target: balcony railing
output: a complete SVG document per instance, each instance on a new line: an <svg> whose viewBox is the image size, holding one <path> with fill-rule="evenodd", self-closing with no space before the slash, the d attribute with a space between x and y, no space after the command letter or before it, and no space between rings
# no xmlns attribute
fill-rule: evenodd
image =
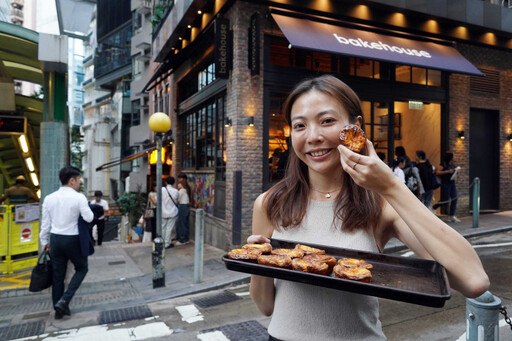
<svg viewBox="0 0 512 341"><path fill-rule="evenodd" d="M488 2L492 4L497 5L508 8L512 8L512 0L483 0L484 2Z"/></svg>
<svg viewBox="0 0 512 341"><path fill-rule="evenodd" d="M24 4L24 0L12 0L11 3L11 4L14 8L18 8L19 9L23 8Z"/></svg>
<svg viewBox="0 0 512 341"><path fill-rule="evenodd" d="M131 45L132 31L131 26L127 26L126 28L100 42L95 52L94 61L94 77L98 78L114 70L129 64L131 64Z"/></svg>

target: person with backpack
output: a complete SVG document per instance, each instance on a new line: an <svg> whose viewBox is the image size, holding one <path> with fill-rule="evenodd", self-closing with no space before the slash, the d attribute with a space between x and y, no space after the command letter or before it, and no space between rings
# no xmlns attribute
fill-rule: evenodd
<svg viewBox="0 0 512 341"><path fill-rule="evenodd" d="M422 150L418 150L416 153L416 166L418 169L420 178L423 186L424 192L421 196L420 200L422 201L427 208L431 209L431 204L433 196L433 192L434 188L432 186L433 181L433 177L436 176L433 171L433 168L426 156L425 152Z"/></svg>
<svg viewBox="0 0 512 341"><path fill-rule="evenodd" d="M408 188L414 193L416 197L420 198L424 191L420 176L417 167L412 163L410 159L406 154L405 148L402 146L397 146L395 149L395 153L397 157L401 157L405 159L405 166L403 169L405 177L405 182Z"/></svg>

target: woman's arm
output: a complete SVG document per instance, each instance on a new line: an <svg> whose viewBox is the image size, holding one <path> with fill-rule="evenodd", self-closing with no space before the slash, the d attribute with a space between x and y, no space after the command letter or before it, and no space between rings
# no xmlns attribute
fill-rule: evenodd
<svg viewBox="0 0 512 341"><path fill-rule="evenodd" d="M262 314L269 316L273 313L274 303L274 296L275 292L274 285L274 279L272 278L255 275L251 275L250 290L250 294L252 299ZM262 243L269 242L269 238L271 237L273 230L272 224L270 222L267 217L266 209L264 206L264 200L265 193L263 193L255 201L253 209L252 232L254 234L247 238L247 243Z"/></svg>
<svg viewBox="0 0 512 341"><path fill-rule="evenodd" d="M435 260L445 267L452 287L468 297L476 297L482 294L489 286L489 280L478 256L469 243L456 231L439 219L422 204L407 187L398 180L376 154L372 144L368 141L369 156L364 156L354 153L342 146L338 147L344 171L351 176L357 184L361 186L381 194L388 204L384 205L382 215L382 231L375 236L381 250L391 235L398 238L420 257ZM357 162L356 171L352 168Z"/></svg>

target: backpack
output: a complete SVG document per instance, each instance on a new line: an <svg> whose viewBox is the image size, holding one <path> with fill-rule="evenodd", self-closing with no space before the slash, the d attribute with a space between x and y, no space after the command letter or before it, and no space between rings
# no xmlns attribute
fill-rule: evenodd
<svg viewBox="0 0 512 341"><path fill-rule="evenodd" d="M405 177L405 183L410 190L417 196L419 195L419 186L417 178L415 176L413 171L413 167L408 167L403 169Z"/></svg>

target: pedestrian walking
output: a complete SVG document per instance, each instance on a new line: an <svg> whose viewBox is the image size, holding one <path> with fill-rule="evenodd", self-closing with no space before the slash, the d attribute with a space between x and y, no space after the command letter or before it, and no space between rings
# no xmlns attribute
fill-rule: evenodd
<svg viewBox="0 0 512 341"><path fill-rule="evenodd" d="M0 197L0 203L8 199L10 205L23 204L27 203L29 200L33 200L35 202L39 202L39 198L37 196L32 190L25 186L25 178L23 175L19 175L15 181L15 185L10 187L6 190L5 194Z"/></svg>
<svg viewBox="0 0 512 341"><path fill-rule="evenodd" d="M416 153L416 164L424 191L420 198L424 205L430 210L433 196L433 188L432 186L434 174L433 167L426 156L425 152L422 150L418 150Z"/></svg>
<svg viewBox="0 0 512 341"><path fill-rule="evenodd" d="M450 152L446 152L444 156L441 165L440 169L437 170L436 173L441 179L441 201L433 206L434 211L442 205L449 205L449 221L459 223L460 221L456 216L456 212L458 197L457 190L455 182L458 170L461 168L454 165L454 154Z"/></svg>
<svg viewBox="0 0 512 341"><path fill-rule="evenodd" d="M80 215L87 223L93 222L94 216L88 204L87 198L83 194L78 192L80 185L80 169L68 166L60 169L59 176L62 186L56 191L46 196L42 206L42 214L40 234L40 242L44 250L50 251L52 262L53 277L52 286L52 300L56 319L60 319L65 315L70 315L69 303L80 286L88 271L87 254L83 255L78 224ZM64 284L68 262L71 261L75 268L75 272L70 281L66 292ZM89 236L85 230L87 241Z"/></svg>
<svg viewBox="0 0 512 341"><path fill-rule="evenodd" d="M403 170L405 166L406 161L404 157L400 156L393 161L393 172L404 184L405 182L405 175Z"/></svg>
<svg viewBox="0 0 512 341"><path fill-rule="evenodd" d="M179 205L179 213L178 217L176 239L175 245L187 244L190 240L190 230L189 223L190 207L191 189L188 183L186 174L181 173L177 175L178 181L178 185L179 197L178 201Z"/></svg>
<svg viewBox="0 0 512 341"><path fill-rule="evenodd" d="M162 192L162 236L164 240L164 244L165 248L170 248L174 247L171 240L171 236L177 220L178 218L178 202L179 194L177 189L173 186L175 183L175 177L170 176L165 179L166 186L160 189Z"/></svg>
<svg viewBox="0 0 512 341"><path fill-rule="evenodd" d="M353 152L339 143L339 132L349 123L365 129L364 118L359 98L347 85L334 76L327 75L303 81L293 90L284 103L284 113L291 130L292 145L287 172L283 179L257 198L253 206L252 235L248 237L247 243L269 243L271 238L290 240L302 244L314 244L373 252L379 252L393 236L398 238L419 257L436 260L446 269L451 287L470 297L477 297L488 289L489 281L478 256L469 243L457 232L438 218L422 204L378 157L372 143L368 140L362 154ZM259 310L271 318L268 330L271 340L386 340L379 317L378 298L251 274L250 294Z"/></svg>
<svg viewBox="0 0 512 341"><path fill-rule="evenodd" d="M102 191L97 190L94 194L96 198L89 203L99 205L103 207L104 214L98 218L95 218L91 225L90 232L92 238L92 229L95 224L97 228L97 245L100 246L102 245L105 226L105 216L108 215L109 207L108 202L102 198L103 194Z"/></svg>

